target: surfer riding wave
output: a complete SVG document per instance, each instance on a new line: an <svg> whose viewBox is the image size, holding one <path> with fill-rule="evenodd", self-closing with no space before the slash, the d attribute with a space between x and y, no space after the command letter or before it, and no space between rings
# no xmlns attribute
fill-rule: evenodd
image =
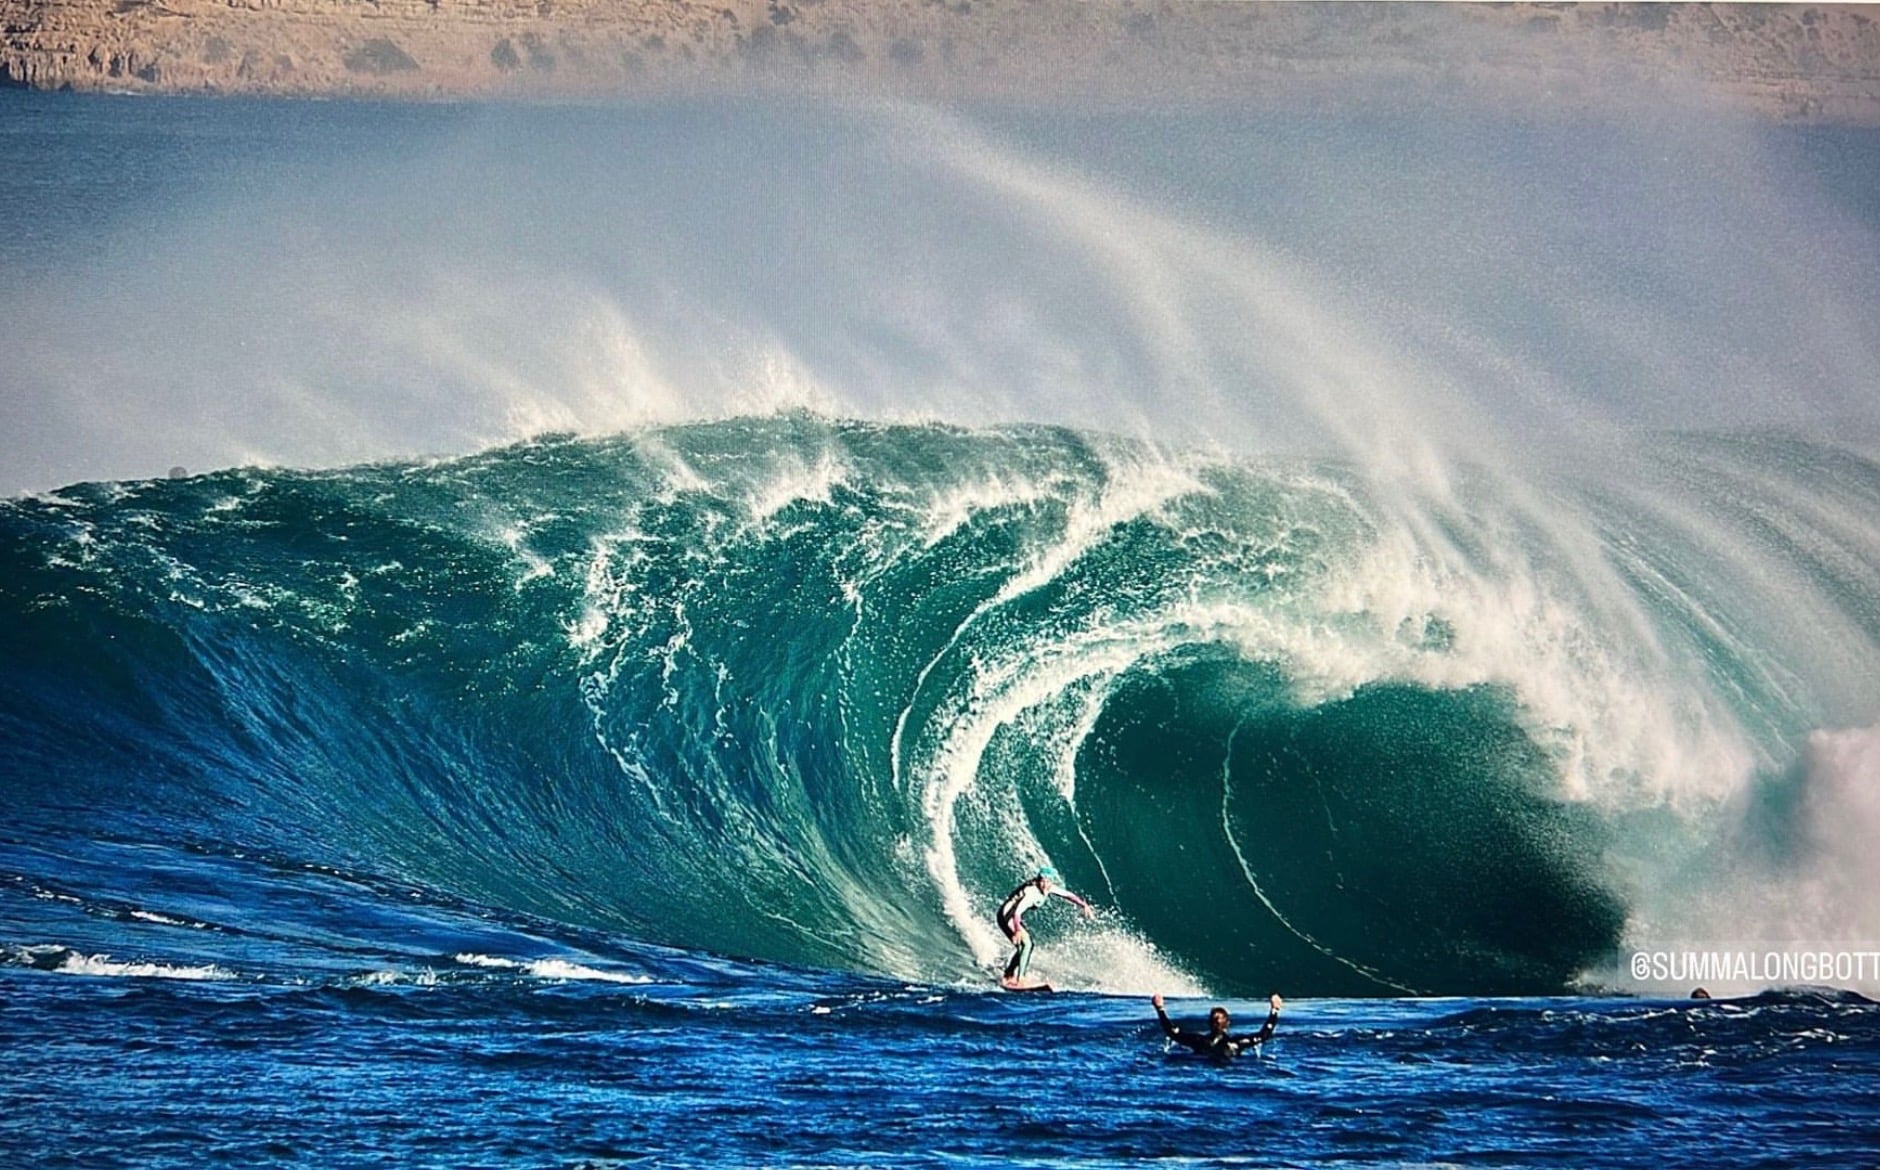
<svg viewBox="0 0 1880 1170"><path fill-rule="evenodd" d="M1094 917L1094 910L1087 902L1073 892L1059 886L1060 878L1054 867L1047 865L1040 868L1035 877L1013 890L999 907L996 920L1001 930L1014 945L1015 950L1003 973L1002 982L1008 988L1025 987L1033 948L1032 939L1023 922L1023 913L1042 904L1051 896L1059 897L1076 905L1087 919Z"/></svg>

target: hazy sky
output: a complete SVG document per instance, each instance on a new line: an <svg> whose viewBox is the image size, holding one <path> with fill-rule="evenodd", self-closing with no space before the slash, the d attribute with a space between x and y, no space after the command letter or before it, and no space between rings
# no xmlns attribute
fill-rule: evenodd
<svg viewBox="0 0 1880 1170"><path fill-rule="evenodd" d="M1684 427L1873 417L1880 259L1874 208L1852 208L1833 167L1851 153L1880 167L1880 135L1756 131L1717 119L1528 127L1452 115L1349 121L1159 115L984 120L906 108L501 109L178 102L16 95L0 145L12 234L0 326L0 491L248 462L319 464L464 451L546 430L609 431L651 422L802 406L844 415L1059 422L1253 450L1342 449L1369 461L1553 440L1583 423Z"/></svg>

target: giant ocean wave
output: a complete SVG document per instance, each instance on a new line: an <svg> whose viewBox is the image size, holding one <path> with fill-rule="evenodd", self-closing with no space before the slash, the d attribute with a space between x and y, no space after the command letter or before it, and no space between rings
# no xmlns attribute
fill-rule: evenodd
<svg viewBox="0 0 1880 1170"><path fill-rule="evenodd" d="M513 911L722 954L944 982L976 979L1003 958L990 910L1033 866L1048 860L1104 911L1091 926L1039 915L1052 974L1070 985L1127 991L1184 978L1224 993L1553 992L1597 972L1638 931L1752 920L1757 890L1797 928L1795 892L1839 870L1821 826L1844 822L1861 741L1809 739L1870 709L1859 647L1880 641L1880 543L1865 519L1880 502L1880 462L1849 449L1772 434L1667 438L1620 476L1565 476L1544 490L1459 470L1437 499L1387 494L1338 461L1232 459L1066 429L859 422L791 413L644 429L614 438L551 437L450 459L311 471L236 469L184 479L79 486L0 504L0 789L21 823L241 844L414 881ZM1814 938L1859 927L1866 905L1824 896ZM1726 870L1710 846L1745 834L1762 843Z"/></svg>

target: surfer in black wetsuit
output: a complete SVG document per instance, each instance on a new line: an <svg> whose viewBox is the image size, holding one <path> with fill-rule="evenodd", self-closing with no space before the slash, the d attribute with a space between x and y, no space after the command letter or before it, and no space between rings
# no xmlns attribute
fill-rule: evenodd
<svg viewBox="0 0 1880 1170"><path fill-rule="evenodd" d="M1217 1006L1210 1011L1208 1032L1202 1033L1185 1029L1171 1021L1164 1009L1164 998L1158 993L1151 1000L1161 1026L1167 1037L1197 1053L1218 1060L1227 1060L1250 1048L1259 1046L1271 1038L1277 1025L1283 1001L1278 994L1271 995L1269 1016L1258 1033L1236 1036L1228 1032L1231 1022L1229 1014L1224 1008Z"/></svg>

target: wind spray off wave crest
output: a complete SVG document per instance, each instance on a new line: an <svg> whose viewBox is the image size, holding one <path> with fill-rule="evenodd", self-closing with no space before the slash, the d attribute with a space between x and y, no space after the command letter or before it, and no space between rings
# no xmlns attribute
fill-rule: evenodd
<svg viewBox="0 0 1880 1170"><path fill-rule="evenodd" d="M553 430L589 434L800 409L882 421L1033 422L1257 451L1344 452L1376 476L1434 486L1458 457L1508 469L1615 419L1678 428L1871 416L1865 396L1880 339L1858 307L1876 276L1871 230L1847 222L1776 143L1714 125L1570 128L1314 120L970 117L858 103L772 117L705 106L641 110L422 110L397 120L397 135L348 106L269 127L327 165L260 168L233 198L184 200L157 229L126 234L66 275L12 292L0 328L14 374L4 490L255 461L306 467L472 450ZM114 388L111 412L93 409L102 387Z"/></svg>

